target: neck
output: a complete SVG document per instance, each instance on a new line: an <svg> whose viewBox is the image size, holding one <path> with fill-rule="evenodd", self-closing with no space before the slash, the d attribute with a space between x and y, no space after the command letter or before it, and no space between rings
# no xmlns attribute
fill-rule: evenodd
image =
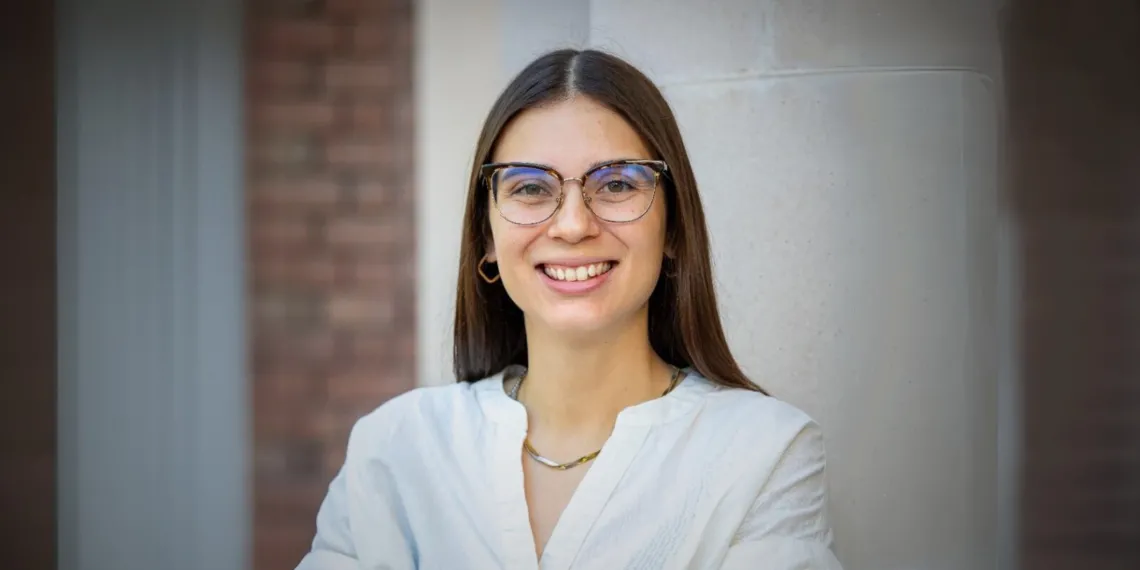
<svg viewBox="0 0 1140 570"><path fill-rule="evenodd" d="M568 341L565 335L527 322L528 370L518 398L526 404L530 420L535 427L548 430L610 430L622 409L659 397L669 386L672 368L656 355L648 340L647 319L640 319L640 323L606 334L592 335L587 339Z"/></svg>

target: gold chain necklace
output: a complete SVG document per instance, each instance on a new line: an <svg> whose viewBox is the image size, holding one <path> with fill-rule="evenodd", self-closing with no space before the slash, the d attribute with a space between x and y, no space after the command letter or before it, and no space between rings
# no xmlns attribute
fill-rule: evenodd
<svg viewBox="0 0 1140 570"><path fill-rule="evenodd" d="M591 461L600 454L601 449L566 463L559 463L550 459L546 458L538 453L529 442L529 438L524 436L523 445L525 451L537 462L549 468L557 470L567 470ZM681 369L675 368L668 387L662 394L662 397L670 393L678 384L681 377ZM512 399L518 401L518 394L522 384L527 374L524 373L513 386L509 394Z"/></svg>

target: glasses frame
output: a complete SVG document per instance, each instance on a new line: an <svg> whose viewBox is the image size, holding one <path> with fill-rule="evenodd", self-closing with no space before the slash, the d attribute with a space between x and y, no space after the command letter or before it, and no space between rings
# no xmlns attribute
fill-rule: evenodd
<svg viewBox="0 0 1140 570"><path fill-rule="evenodd" d="M566 178L557 170L549 166L535 163L521 162L510 162L488 163L480 166L480 176L489 193L500 217L509 223L521 226L532 226L542 224L553 218L564 204L566 193L565 186L567 182L578 181L587 210L598 219L610 223L633 223L644 217L652 208L662 175L669 176L668 164L664 160L643 159L617 159L595 165L579 177L573 178ZM654 172L654 185L649 203L645 211L631 220L617 221L604 218L592 209L590 205L591 197L585 194L584 187L586 179L592 174L601 169L615 166L616 165L648 165ZM556 206L548 216L539 221L528 223L516 222L506 217L500 208L492 182L492 178L497 171L507 167L527 167L544 171L555 177L559 182L559 194Z"/></svg>

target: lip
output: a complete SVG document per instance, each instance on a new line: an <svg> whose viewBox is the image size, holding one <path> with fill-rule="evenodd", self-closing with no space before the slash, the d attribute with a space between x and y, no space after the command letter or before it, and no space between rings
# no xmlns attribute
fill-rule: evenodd
<svg viewBox="0 0 1140 570"><path fill-rule="evenodd" d="M567 295L581 295L589 293L601 287L608 279L611 273L617 269L618 262L605 258L578 258L580 259L553 260L536 265L535 271L546 285L556 292ZM612 265L609 271L583 281L561 281L550 277L543 270L543 265L559 265L571 267L591 264L609 261Z"/></svg>
<svg viewBox="0 0 1140 570"><path fill-rule="evenodd" d="M600 263L604 262L617 263L613 258L593 257L584 257L582 258L567 258L549 259L540 261L534 265L537 267L544 265L551 265L571 267Z"/></svg>

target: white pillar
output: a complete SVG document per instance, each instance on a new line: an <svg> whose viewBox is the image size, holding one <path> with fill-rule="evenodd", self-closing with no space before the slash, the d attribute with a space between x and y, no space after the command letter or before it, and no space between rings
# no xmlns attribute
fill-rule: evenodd
<svg viewBox="0 0 1140 570"><path fill-rule="evenodd" d="M415 154L417 258L417 372L419 385L436 385L452 382L452 324L460 238L466 197L466 183L477 139L483 119L505 81L501 63L500 0L420 0L416 6L414 81L416 145Z"/></svg>
<svg viewBox="0 0 1140 570"><path fill-rule="evenodd" d="M992 568L995 556L996 408L996 274L998 97L991 77L997 67L996 8L991 1L837 0L802 2L735 0L712 2L625 0L591 3L591 41L633 61L660 83L678 115L699 181L713 235L717 279L728 338L749 375L776 394L803 407L823 424L827 436L837 549L848 568Z"/></svg>

